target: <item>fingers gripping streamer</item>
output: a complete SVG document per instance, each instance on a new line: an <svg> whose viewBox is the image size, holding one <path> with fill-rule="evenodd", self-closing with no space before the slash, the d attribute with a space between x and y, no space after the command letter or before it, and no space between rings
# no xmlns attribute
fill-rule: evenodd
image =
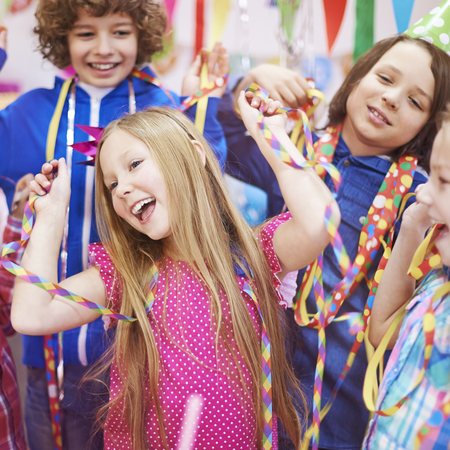
<svg viewBox="0 0 450 450"><path fill-rule="evenodd" d="M34 223L35 218L34 203L39 196L37 195L31 198L25 209L22 227L22 240L5 245L2 251L2 262L5 269L22 279L31 283L47 291L52 294L61 296L93 310L99 314L109 316L116 319L131 322L135 321L136 319L119 314L69 291L32 273L5 258L9 254L17 251L22 246L26 245L31 233Z"/></svg>
<svg viewBox="0 0 450 450"><path fill-rule="evenodd" d="M258 120L259 126L267 142L282 161L294 168L301 169L320 166L331 176L337 192L341 182L340 174L331 162L324 160L316 161L311 130L307 114L303 111L284 108L277 109L276 113L289 113L293 111L300 114L303 124L303 131L306 138L305 142L308 159L304 162L299 164L295 160L281 144L264 123L264 113L268 100L268 92L253 83L246 89L264 100ZM314 395L313 426L314 437L313 446L314 450L318 449L320 421L321 396L323 380L323 373L325 361L325 332L326 308L322 280L322 274L323 258L320 256L314 276L314 288L318 310L318 319L319 339L318 344L319 350L315 376ZM349 264L349 259L337 230L336 222L333 216L331 202L326 209L324 220L325 225L340 265L343 271L347 271Z"/></svg>

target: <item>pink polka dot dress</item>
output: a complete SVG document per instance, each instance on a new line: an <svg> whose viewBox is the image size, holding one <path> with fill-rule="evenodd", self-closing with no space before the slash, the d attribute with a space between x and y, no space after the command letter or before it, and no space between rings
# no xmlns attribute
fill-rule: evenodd
<svg viewBox="0 0 450 450"><path fill-rule="evenodd" d="M166 288L166 278L162 272L159 277L156 295L149 319L159 351L160 363L158 394L164 414L164 425L169 448L174 450L190 448L198 450L238 449L247 450L256 449L255 436L255 418L252 406L252 383L249 371L236 347L231 349L239 364L247 387L246 391L239 380L238 370L229 350L219 341L217 348L215 342L216 324L212 322L210 311L210 300L201 281L187 263L165 257L164 262L167 275L168 293L164 312L164 299ZM114 310L119 310L122 292L111 260L101 244L92 244L90 248L91 261L98 266ZM108 412L105 425L105 450L131 449L130 433L124 419L120 413L124 405ZM278 288L280 283L276 275L281 269L273 247L273 236L276 228L291 217L289 212L275 219L265 226L261 234L261 244L273 274L274 285ZM157 423L156 410L154 406L147 413L146 426L149 448L157 450L164 448ZM253 301L243 290L245 278L236 275L236 278L257 332L261 338L261 321ZM111 397L116 398L122 385L117 367L114 362L111 368L110 381ZM233 330L229 308L225 296L222 298L223 321L228 335L233 345ZM277 449L276 418L274 420L274 449ZM148 386L143 386L143 396L148 390ZM279 303L284 305L280 296Z"/></svg>

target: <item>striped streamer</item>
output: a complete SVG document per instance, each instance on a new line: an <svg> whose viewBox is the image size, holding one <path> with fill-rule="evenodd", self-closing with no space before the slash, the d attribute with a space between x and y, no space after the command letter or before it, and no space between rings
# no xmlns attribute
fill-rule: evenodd
<svg viewBox="0 0 450 450"><path fill-rule="evenodd" d="M341 182L340 172L328 161L324 160L316 161L311 129L307 115L304 111L285 108L280 108L274 113L288 113L295 111L300 114L303 122L303 130L305 137L305 143L308 159L299 164L281 144L265 124L263 112L266 106L269 96L268 92L261 88L253 82L246 90L263 100L258 122L260 128L267 142L283 162L296 169L302 169L320 166L331 176L337 192ZM318 358L315 376L314 394L313 427L314 438L313 443L313 450L317 450L319 442L320 414L321 404L320 400L323 382L323 372L325 361L325 329L326 311L322 280L322 270L323 260L321 258L320 262L316 265L317 269L314 275L314 286L319 317ZM338 247L335 251L341 267L347 269L348 263L348 257L343 250L342 240L339 235L333 216L331 202L327 206L324 221L332 243Z"/></svg>
<svg viewBox="0 0 450 450"><path fill-rule="evenodd" d="M273 423L272 398L272 388L271 365L270 342L260 307L256 296L252 287L249 283L244 282L244 292L248 294L255 304L260 315L262 324L261 339L262 367L262 394L264 417L263 446L263 450L271 450L273 443L273 433L272 429Z"/></svg>
<svg viewBox="0 0 450 450"><path fill-rule="evenodd" d="M111 310L71 292L56 284L48 281L26 270L5 258L7 255L18 250L20 247L25 245L29 239L35 218L34 203L39 196L37 195L31 198L25 209L22 227L22 240L5 245L2 251L2 263L6 270L18 277L33 284L38 287L47 291L52 294L61 296L93 310L99 314L109 316L116 319L131 322L137 320L117 313Z"/></svg>

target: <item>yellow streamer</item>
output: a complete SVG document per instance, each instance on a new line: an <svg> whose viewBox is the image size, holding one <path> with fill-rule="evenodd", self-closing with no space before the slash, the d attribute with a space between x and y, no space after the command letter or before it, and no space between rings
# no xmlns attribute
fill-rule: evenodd
<svg viewBox="0 0 450 450"><path fill-rule="evenodd" d="M206 112L208 103L208 95L199 100L197 103L197 109L195 119L195 126L203 135L206 116ZM208 68L205 62L202 64L200 84L200 89L203 89L208 83Z"/></svg>
<svg viewBox="0 0 450 450"><path fill-rule="evenodd" d="M56 142L57 134L64 105L66 98L74 77L71 77L64 82L62 86L56 107L52 118L50 123L47 137L46 152L46 160L49 161L54 159L54 155Z"/></svg>

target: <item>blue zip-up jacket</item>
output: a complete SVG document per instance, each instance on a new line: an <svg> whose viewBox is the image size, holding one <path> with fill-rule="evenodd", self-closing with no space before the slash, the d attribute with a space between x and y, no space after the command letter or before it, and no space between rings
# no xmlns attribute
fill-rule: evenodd
<svg viewBox="0 0 450 450"><path fill-rule="evenodd" d="M36 89L24 94L0 113L0 187L4 190L10 207L15 187L3 177L16 181L26 173L39 173L43 164L46 160L46 143L48 130L59 96L63 81L56 77L54 89ZM85 156L74 151L73 156L69 223L67 276L71 276L83 270L83 249L88 242L82 243L82 232L85 215L86 167L75 163L87 160ZM102 319L99 319L83 327L64 332L63 336L64 364L92 364L104 351L108 345ZM128 113L129 97L128 79L127 78L101 100L99 125L104 127L114 120ZM217 109L220 99L212 97L208 103L204 134L215 151L222 166L226 157L226 145L221 127L216 118ZM172 106L172 101L161 89L145 81L132 77L137 111L150 106ZM39 336L23 336L23 364L35 367L45 367L43 352L43 338ZM90 96L82 89L77 86L75 98L75 124L90 125ZM66 157L66 145L68 102L66 98L58 131L54 158ZM99 240L96 230L94 213L92 207L90 242L95 242ZM74 143L89 140L88 135L75 127ZM195 115L195 106L187 111L191 118ZM178 106L180 99L175 93L171 93ZM146 72L154 76L149 68L144 68ZM55 335L53 348L57 348Z"/></svg>
<svg viewBox="0 0 450 450"><path fill-rule="evenodd" d="M391 165L391 161L377 156L359 157L353 156L342 137L338 143L333 160L342 177L342 183L336 199L341 212L341 222L339 231L352 263L356 257L361 230L368 211ZM362 388L367 362L364 343L359 350L352 366L330 411L321 423L319 448L332 449L360 450L362 444L369 416L362 399ZM268 214L272 216L280 213L284 203L276 177L252 138L247 134L242 121L235 116L231 107L231 96L229 91L221 102L219 115L225 134L228 147L228 154L225 169L228 174L263 189L268 195ZM286 315L292 334L286 345L288 354L292 361L296 375L300 380L308 401L309 411L312 411L314 377L318 351L317 330L301 327L296 324L292 310L287 310ZM326 330L326 356L321 405L324 407L345 364L355 337L349 334L347 322L333 322ZM327 246L324 256L323 280L325 292L330 293L332 289L343 277L331 247ZM352 311L363 311L369 292L367 285L363 281L343 304L338 315ZM426 182L426 176L416 171L410 192L414 192L417 185ZM377 254L368 273L369 278L373 275L382 255L382 248ZM308 311L316 312L313 290L308 299ZM334 193L334 185L328 175L324 180L329 189ZM297 284L301 283L304 271L298 273ZM280 450L293 448L280 442ZM395 227L398 233L400 223ZM408 205L415 200L410 199ZM280 429L282 438L284 433ZM310 414L309 425L312 418Z"/></svg>

